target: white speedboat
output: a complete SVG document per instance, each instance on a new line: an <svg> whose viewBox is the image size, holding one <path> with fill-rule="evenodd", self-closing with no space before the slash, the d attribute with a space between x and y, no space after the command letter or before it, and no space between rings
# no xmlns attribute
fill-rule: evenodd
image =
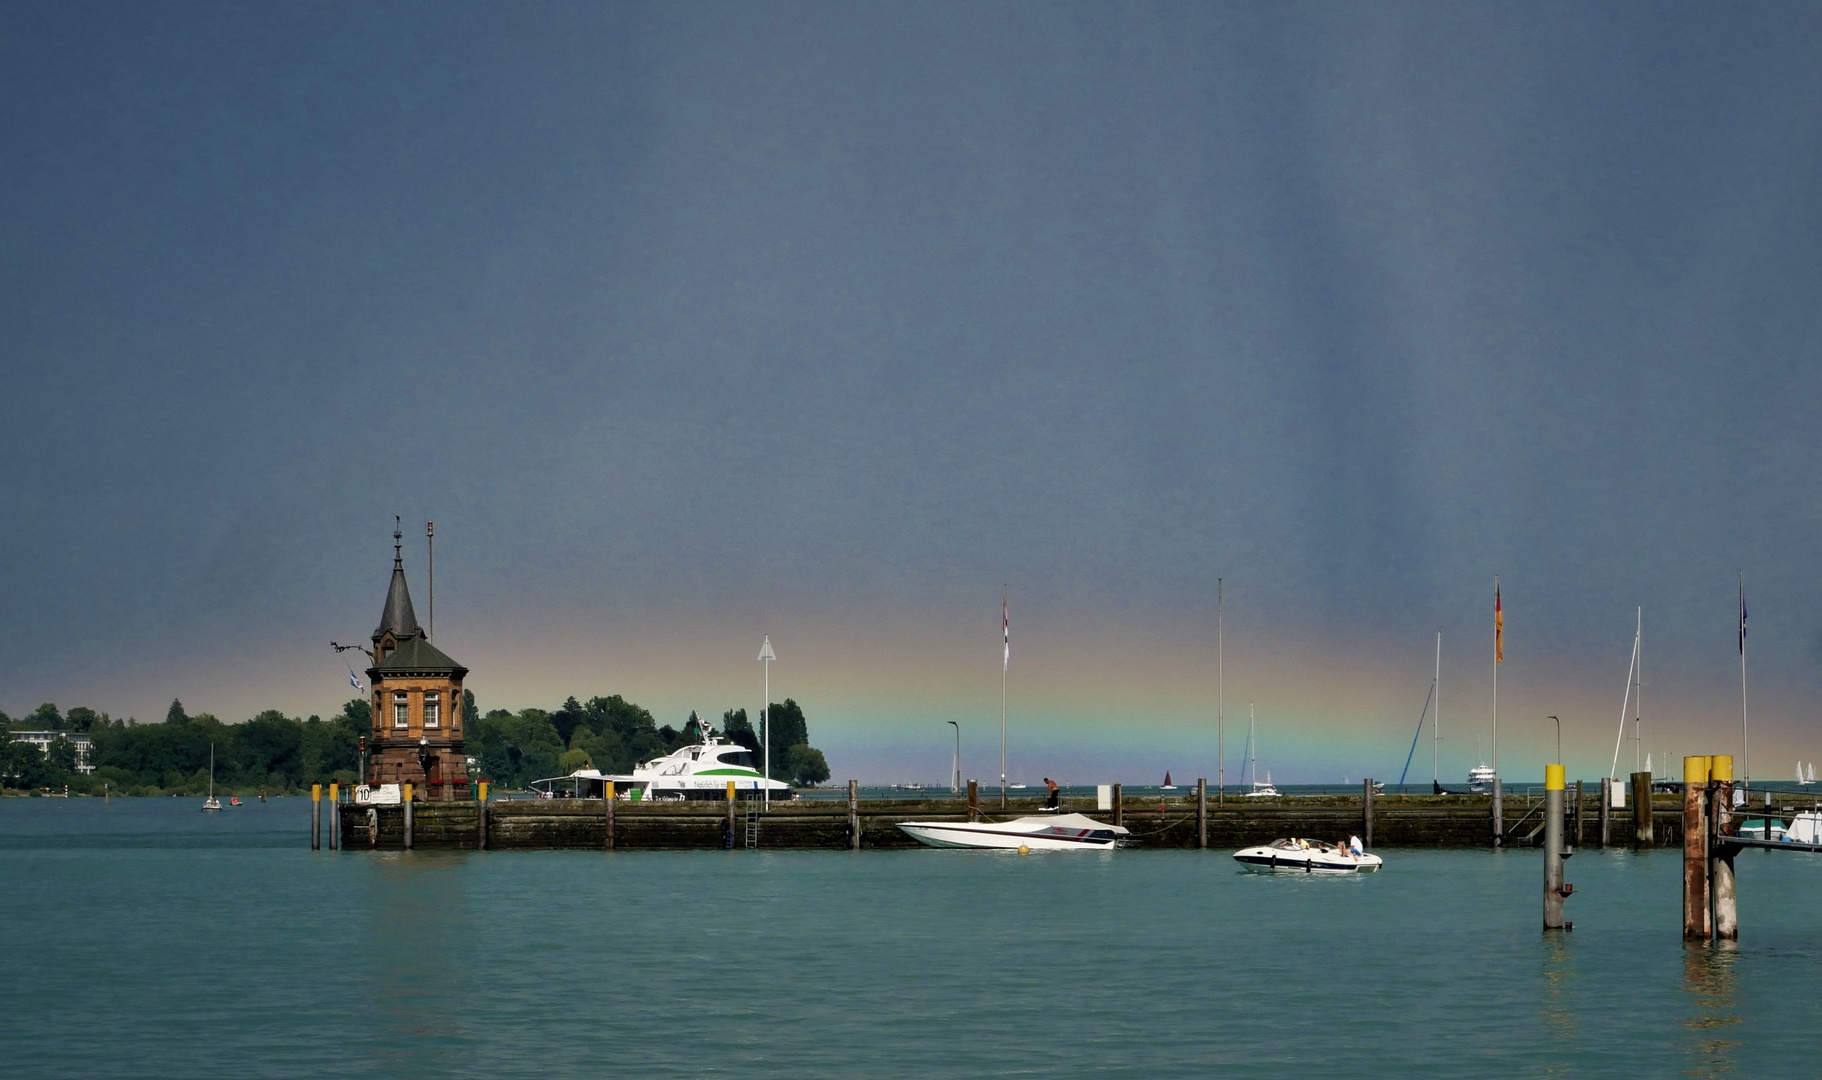
<svg viewBox="0 0 1822 1080"><path fill-rule="evenodd" d="M1125 844L1130 834L1126 828L1099 822L1080 813L1053 816L1025 817L1006 822L900 822L899 829L927 846L944 848L1058 850L1111 849Z"/></svg>
<svg viewBox="0 0 1822 1080"><path fill-rule="evenodd" d="M616 797L633 800L725 799L727 784L733 782L741 798L758 797L769 789L772 799L792 799L792 787L783 781L766 779L759 770L752 751L710 733L701 742L680 749L668 755L641 763L629 774L605 774L593 768L580 769L567 776L537 780L528 785L543 798L601 798L606 782L614 783Z"/></svg>
<svg viewBox="0 0 1822 1080"><path fill-rule="evenodd" d="M1374 872L1381 868L1384 860L1374 854L1354 854L1350 850L1314 840L1290 838L1276 840L1270 843L1240 850L1233 857L1249 871L1314 873L1333 874Z"/></svg>

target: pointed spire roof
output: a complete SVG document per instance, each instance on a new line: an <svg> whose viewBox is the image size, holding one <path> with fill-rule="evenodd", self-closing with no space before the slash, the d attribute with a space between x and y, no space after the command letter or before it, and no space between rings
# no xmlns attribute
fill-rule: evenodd
<svg viewBox="0 0 1822 1080"><path fill-rule="evenodd" d="M395 562L381 621L373 636L375 641L390 630L394 638L401 640L417 635L421 632L415 616L402 565L402 532L395 528Z"/></svg>

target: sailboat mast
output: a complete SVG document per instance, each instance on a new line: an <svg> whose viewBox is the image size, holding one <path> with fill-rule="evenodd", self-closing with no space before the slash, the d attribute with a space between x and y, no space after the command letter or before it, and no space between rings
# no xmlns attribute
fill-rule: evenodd
<svg viewBox="0 0 1822 1080"><path fill-rule="evenodd" d="M1496 778L1498 775L1497 752L1497 726L1498 680L1499 667L1503 658L1503 613L1500 600L1499 579L1496 573L1495 578L1495 663L1492 680L1492 707L1491 746L1492 768Z"/></svg>
<svg viewBox="0 0 1822 1080"><path fill-rule="evenodd" d="M1217 804L1221 804L1224 799L1224 708L1224 586L1223 579L1217 578L1217 646L1218 668L1217 713L1218 766L1217 775Z"/></svg>
<svg viewBox="0 0 1822 1080"><path fill-rule="evenodd" d="M1433 690L1435 711L1433 716L1433 785L1439 785L1440 699L1440 649L1442 637L1440 630L1436 634L1436 657Z"/></svg>
<svg viewBox="0 0 1822 1080"><path fill-rule="evenodd" d="M1642 743L1642 605L1637 610L1635 636L1635 689L1634 698L1635 720L1635 740Z"/></svg>
<svg viewBox="0 0 1822 1080"><path fill-rule="evenodd" d="M1745 649L1747 611L1744 599L1742 570L1739 577L1739 643L1742 707L1742 788L1749 786L1750 776L1750 764L1747 719L1747 689Z"/></svg>
<svg viewBox="0 0 1822 1080"><path fill-rule="evenodd" d="M1256 715L1253 703L1249 703L1249 748L1250 752L1249 783L1256 789Z"/></svg>

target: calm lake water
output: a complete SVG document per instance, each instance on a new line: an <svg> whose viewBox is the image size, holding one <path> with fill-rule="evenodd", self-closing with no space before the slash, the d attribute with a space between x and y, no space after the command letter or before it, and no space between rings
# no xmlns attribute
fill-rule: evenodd
<svg viewBox="0 0 1822 1080"><path fill-rule="evenodd" d="M1227 853L1121 851L1023 856L959 852L310 853L307 800L292 798L204 816L194 800L0 800L0 1056L6 1076L852 1076L1236 1074L1262 1067L1275 1076L1816 1076L1822 1064L1822 856L1748 851L1739 861L1743 938L1737 950L1685 946L1679 938L1679 855L1582 852L1569 862L1571 935L1541 934L1539 853L1385 851L1387 870L1358 880L1239 874Z"/></svg>

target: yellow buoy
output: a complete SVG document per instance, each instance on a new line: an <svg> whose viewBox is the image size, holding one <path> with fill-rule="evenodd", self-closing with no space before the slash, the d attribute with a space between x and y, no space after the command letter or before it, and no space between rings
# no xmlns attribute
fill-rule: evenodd
<svg viewBox="0 0 1822 1080"><path fill-rule="evenodd" d="M1029 855L1031 851L1030 847L1022 844L1017 850L1020 855Z"/></svg>

